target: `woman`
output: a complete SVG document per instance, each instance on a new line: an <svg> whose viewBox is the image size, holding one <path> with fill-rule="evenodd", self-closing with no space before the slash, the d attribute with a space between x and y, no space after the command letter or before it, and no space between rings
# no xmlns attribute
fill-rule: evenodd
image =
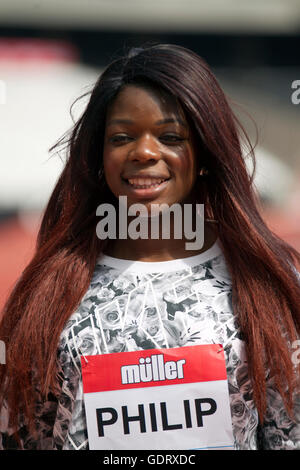
<svg viewBox="0 0 300 470"><path fill-rule="evenodd" d="M298 390L299 367L293 361L293 346L300 329L300 294L295 265L299 260L299 254L270 231L259 214L251 179L246 170L235 118L218 83L204 61L193 52L174 45L155 45L133 51L109 65L96 83L85 111L76 124L68 141L68 160L47 206L39 233L36 253L8 300L1 325L0 336L7 346L7 365L1 369L2 412L1 417L2 448L89 449L81 379L80 356L217 343L222 343L225 355L235 449L279 448L292 449L300 447L300 432ZM205 228L204 245L186 248L187 237L175 237L175 221L172 217L169 239L116 237L105 240L99 238L97 208L104 203L112 204L118 212L118 200L125 195L128 208L137 203L142 204L147 213L147 226L153 219L148 216L154 204L200 207L196 203L204 203Z"/></svg>

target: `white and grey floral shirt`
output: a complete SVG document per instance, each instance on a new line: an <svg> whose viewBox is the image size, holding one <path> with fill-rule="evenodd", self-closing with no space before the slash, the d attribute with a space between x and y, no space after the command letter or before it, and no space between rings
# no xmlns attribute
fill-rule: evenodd
<svg viewBox="0 0 300 470"><path fill-rule="evenodd" d="M264 425L260 427L248 375L244 343L231 305L231 281L218 240L211 248L199 255L179 260L149 263L121 260L103 255L98 260L90 286L76 312L71 316L62 333L59 356L63 371L62 392L60 399L41 404L39 416L41 433L40 442L34 442L24 433L23 448L88 450L88 440L81 377L80 356L159 348L168 348L201 344L221 343L224 347L232 418L232 426L236 449L300 449L300 400L296 405L295 411L296 421L291 421L285 412L281 398L269 379L267 391L268 407ZM3 447L9 448L9 432L3 434ZM1 431L0 427L0 449L1 445Z"/></svg>

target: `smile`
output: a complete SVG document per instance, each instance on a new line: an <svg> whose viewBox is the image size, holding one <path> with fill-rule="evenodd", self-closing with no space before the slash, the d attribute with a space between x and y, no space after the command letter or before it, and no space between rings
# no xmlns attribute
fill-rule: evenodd
<svg viewBox="0 0 300 470"><path fill-rule="evenodd" d="M136 189L142 189L155 188L159 187L162 183L168 180L169 179L155 178L131 178L127 180L126 180L129 185Z"/></svg>
<svg viewBox="0 0 300 470"><path fill-rule="evenodd" d="M171 179L170 177L166 178L162 177L163 176L157 177L150 176L140 177L134 177L124 178L123 179L127 189L126 194L136 197L144 199L150 199L158 196L162 192L163 192L168 185Z"/></svg>

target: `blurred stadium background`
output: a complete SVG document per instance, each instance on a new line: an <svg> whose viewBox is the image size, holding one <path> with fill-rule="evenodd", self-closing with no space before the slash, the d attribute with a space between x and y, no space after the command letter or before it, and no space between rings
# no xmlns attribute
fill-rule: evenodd
<svg viewBox="0 0 300 470"><path fill-rule="evenodd" d="M0 7L0 282L0 310L18 277L32 256L38 227L44 207L62 168L62 161L56 154L50 157L48 150L64 132L73 125L69 110L74 100L90 89L100 72L111 59L130 46L136 46L151 41L180 44L192 49L207 60L233 104L233 108L254 143L256 139L256 124L258 135L256 148L257 168L255 182L261 201L263 214L271 229L300 251L300 105L292 104L292 82L300 79L300 0L204 0L84 0L1 0ZM74 106L74 115L79 115L84 105L84 100Z"/></svg>

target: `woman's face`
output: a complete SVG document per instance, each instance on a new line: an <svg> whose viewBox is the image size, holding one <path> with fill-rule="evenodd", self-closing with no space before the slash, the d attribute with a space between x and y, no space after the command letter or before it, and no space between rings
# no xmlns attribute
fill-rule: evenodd
<svg viewBox="0 0 300 470"><path fill-rule="evenodd" d="M197 176L195 150L191 131L181 108L172 98L164 98L157 92L133 85L128 85L121 90L109 108L106 121L103 158L104 162L104 172L107 184L115 197L126 196L128 206L134 203L143 203L149 211L151 204L167 203L170 207L173 203L193 202L192 191Z"/></svg>

